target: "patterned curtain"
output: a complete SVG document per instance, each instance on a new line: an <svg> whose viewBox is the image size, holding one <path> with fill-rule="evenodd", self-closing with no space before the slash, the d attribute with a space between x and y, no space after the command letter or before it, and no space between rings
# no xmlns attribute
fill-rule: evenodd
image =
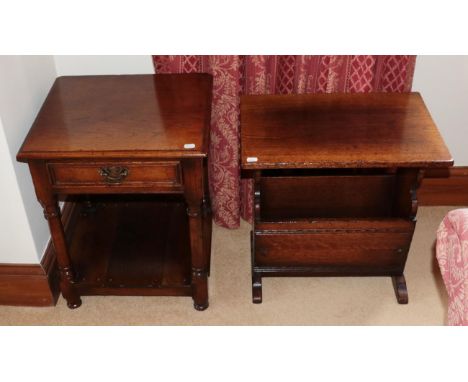
<svg viewBox="0 0 468 382"><path fill-rule="evenodd" d="M344 56L335 55L327 56L297 56L293 55L273 56L208 55L160 56L152 56L156 73L179 73L202 72L212 73L214 79L209 167L210 187L215 222L224 227L235 228L239 226L241 216L250 222L252 217L252 182L240 179L239 160L239 102L241 94L270 94L356 92L407 92L411 90L415 61L415 56L386 56L366 55Z"/></svg>

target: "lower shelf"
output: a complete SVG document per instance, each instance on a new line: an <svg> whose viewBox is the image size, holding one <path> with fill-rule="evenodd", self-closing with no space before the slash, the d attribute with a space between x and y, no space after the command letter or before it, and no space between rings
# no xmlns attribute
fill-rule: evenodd
<svg viewBox="0 0 468 382"><path fill-rule="evenodd" d="M67 234L71 259L76 273L77 285L80 295L190 295L191 276L190 267L190 248L188 224L185 205L182 199L153 196L126 197L99 197L91 200L91 204L81 201L76 201L72 228Z"/></svg>

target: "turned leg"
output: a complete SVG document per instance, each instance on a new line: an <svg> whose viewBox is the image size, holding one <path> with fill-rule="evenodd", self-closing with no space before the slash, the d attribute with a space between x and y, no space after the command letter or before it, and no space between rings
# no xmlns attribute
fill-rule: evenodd
<svg viewBox="0 0 468 382"><path fill-rule="evenodd" d="M73 309L79 307L82 302L74 286L74 274L67 250L65 236L62 223L60 216L60 210L56 202L54 204L44 205L44 214L48 222L51 234L52 242L56 253L58 266L60 277L60 289L64 298L66 299L68 308Z"/></svg>
<svg viewBox="0 0 468 382"><path fill-rule="evenodd" d="M207 273L209 278L211 270L211 253L212 231L212 214L211 201L209 191L208 168L208 160L206 157L203 162L203 177L204 181L203 188L203 202L202 206L203 210L203 226L204 248L205 255L207 259L208 263Z"/></svg>
<svg viewBox="0 0 468 382"><path fill-rule="evenodd" d="M261 191L260 187L261 177L261 171L256 171L254 175L253 194L253 199L254 207L253 211L254 215L254 220L253 229L250 233L251 260L252 272L252 299L253 303L258 304L262 303L262 281L261 274L254 271L255 263L255 238L254 231L256 223L260 221Z"/></svg>
<svg viewBox="0 0 468 382"><path fill-rule="evenodd" d="M184 193L187 204L187 211L189 222L192 274L192 295L194 302L194 308L200 311L205 310L208 306L208 279L209 257L206 246L206 242L208 238L205 234L208 227L202 206L204 201L204 178L203 165L202 161L195 159L190 159L183 162L184 179L185 189Z"/></svg>
<svg viewBox="0 0 468 382"><path fill-rule="evenodd" d="M61 214L56 196L51 188L49 181L49 175L44 162L40 161L35 161L28 164L32 175L37 197L44 210L44 215L48 222L51 235L52 243L54 247L60 276L60 289L63 296L66 299L68 307L72 309L79 307L82 303L79 294L75 287L75 277L67 247L63 225L61 219Z"/></svg>
<svg viewBox="0 0 468 382"><path fill-rule="evenodd" d="M195 309L200 311L205 310L208 306L208 270L207 257L204 249L203 240L203 224L201 210L200 206L188 206L187 211L189 218L190 235L192 266L192 283L194 306Z"/></svg>
<svg viewBox="0 0 468 382"><path fill-rule="evenodd" d="M262 303L262 280L261 275L257 273L253 273L252 278L252 299L253 303L258 304Z"/></svg>
<svg viewBox="0 0 468 382"><path fill-rule="evenodd" d="M398 303L401 304L408 304L408 294L407 290L406 281L404 275L401 275L397 276L392 276L393 285Z"/></svg>
<svg viewBox="0 0 468 382"><path fill-rule="evenodd" d="M262 281L261 274L254 271L255 259L254 231L251 231L250 234L251 259L252 271L251 269L252 275L252 302L256 304L262 303Z"/></svg>

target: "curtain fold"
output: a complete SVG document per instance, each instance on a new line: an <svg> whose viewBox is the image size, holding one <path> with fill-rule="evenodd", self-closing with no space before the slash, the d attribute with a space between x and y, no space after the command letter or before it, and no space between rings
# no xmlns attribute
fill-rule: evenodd
<svg viewBox="0 0 468 382"><path fill-rule="evenodd" d="M238 228L241 216L250 222L252 218L252 185L250 181L240 180L239 160L240 146L239 103L241 94L275 94L353 92L407 92L411 90L415 61L415 56L375 55L357 55L351 56L329 55L314 56L310 55L252 55L248 56L236 55L186 55L172 56L154 55L153 60L156 73L180 73L205 72L213 75L213 96L211 130L211 141L209 157L209 169L210 191L215 222L223 227Z"/></svg>

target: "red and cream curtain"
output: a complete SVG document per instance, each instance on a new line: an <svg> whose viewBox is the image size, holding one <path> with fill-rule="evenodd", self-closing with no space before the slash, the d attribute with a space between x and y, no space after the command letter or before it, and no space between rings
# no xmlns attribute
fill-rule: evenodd
<svg viewBox="0 0 468 382"><path fill-rule="evenodd" d="M415 56L386 56L366 55L344 56L303 56L287 55L277 56L203 55L164 56L152 56L156 73L179 73L202 72L212 73L214 79L210 155L209 166L210 188L215 222L225 227L234 228L239 226L241 216L250 221L252 217L251 183L240 179L239 158L239 100L241 94L276 94L330 92L406 92L411 90L415 61Z"/></svg>

